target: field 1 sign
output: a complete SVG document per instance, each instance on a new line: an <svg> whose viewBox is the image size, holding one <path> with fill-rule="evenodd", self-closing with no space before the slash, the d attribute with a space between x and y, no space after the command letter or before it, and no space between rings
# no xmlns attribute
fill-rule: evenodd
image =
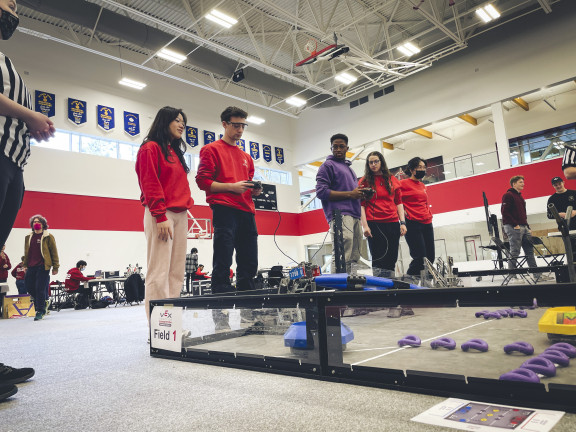
<svg viewBox="0 0 576 432"><path fill-rule="evenodd" d="M151 347L153 348L177 352L181 352L182 346L182 307L162 306L155 306L151 313L150 324L151 332L150 337Z"/></svg>

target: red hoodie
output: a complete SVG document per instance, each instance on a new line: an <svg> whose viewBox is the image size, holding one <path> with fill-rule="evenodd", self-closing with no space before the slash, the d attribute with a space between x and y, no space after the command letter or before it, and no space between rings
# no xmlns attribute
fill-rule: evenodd
<svg viewBox="0 0 576 432"><path fill-rule="evenodd" d="M0 254L0 280L5 281L3 280L7 280L8 276L8 271L11 267L11 264L8 255L4 253L4 257L3 258ZM6 268L3 266L7 266Z"/></svg>
<svg viewBox="0 0 576 432"><path fill-rule="evenodd" d="M79 289L80 282L83 282L95 279L94 277L85 277L82 273L78 268L74 267L67 272L65 283L65 288L69 291L75 291Z"/></svg>
<svg viewBox="0 0 576 432"><path fill-rule="evenodd" d="M229 193L214 193L210 192L210 187L214 181L221 183L235 183L241 181L253 180L254 172L254 166L252 158L239 147L230 145L221 139L203 147L200 152L200 162L196 177L196 182L199 188L206 192L206 200L210 205L215 204L222 205L255 214L255 207L252 197L252 191L250 189L241 194Z"/></svg>
<svg viewBox="0 0 576 432"><path fill-rule="evenodd" d="M138 152L135 166L141 191L140 199L143 206L147 207L158 223L168 220L165 214L167 210L178 213L190 209L193 205L187 174L174 151L169 147L169 163L165 158L160 145L153 141L149 141L141 146Z"/></svg>
<svg viewBox="0 0 576 432"><path fill-rule="evenodd" d="M12 270L11 275L17 280L24 280L25 278L26 272L26 268L24 267L22 262L21 262Z"/></svg>

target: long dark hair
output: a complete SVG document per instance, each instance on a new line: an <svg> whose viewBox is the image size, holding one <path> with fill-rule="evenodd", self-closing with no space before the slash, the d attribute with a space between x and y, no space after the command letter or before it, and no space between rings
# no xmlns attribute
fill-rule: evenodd
<svg viewBox="0 0 576 432"><path fill-rule="evenodd" d="M403 170L405 174L409 177L413 176L412 175L412 171L416 169L419 166L420 162L424 162L424 163L427 168L427 162L423 159L419 157L415 157L409 160L407 165Z"/></svg>
<svg viewBox="0 0 576 432"><path fill-rule="evenodd" d="M375 183L374 174L370 168L369 160L371 156L377 156L380 161L380 165L383 176L385 186L388 193L392 195L392 188L390 180L391 174L388 168L384 158L383 154L378 151L373 151L367 155L366 160L364 177L369 186L375 189Z"/></svg>
<svg viewBox="0 0 576 432"><path fill-rule="evenodd" d="M168 150L171 146L181 163L186 173L190 173L190 169L185 162L184 155L186 147L184 140L182 138L178 139L172 139L170 133L169 127L171 122L175 120L181 114L185 125L187 122L187 118L185 114L181 109L165 106L159 110L151 126L149 131L142 144L144 144L150 141L155 141L161 148L166 161L170 163L168 158L169 150Z"/></svg>

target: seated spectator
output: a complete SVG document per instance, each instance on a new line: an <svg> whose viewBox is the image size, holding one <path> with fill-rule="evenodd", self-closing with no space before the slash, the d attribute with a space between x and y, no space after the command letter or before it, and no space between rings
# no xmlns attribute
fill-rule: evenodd
<svg viewBox="0 0 576 432"><path fill-rule="evenodd" d="M195 280L203 280L210 279L209 275L208 277L208 272L202 272L204 265L200 264L198 267L198 268L195 273Z"/></svg>
<svg viewBox="0 0 576 432"><path fill-rule="evenodd" d="M27 294L25 283L26 268L23 265L24 256L21 261L12 271L11 274L16 280L16 284L18 291L18 295L23 295Z"/></svg>
<svg viewBox="0 0 576 432"><path fill-rule="evenodd" d="M87 307L93 295L91 287L86 288L80 283L99 278L91 277L85 277L82 272L86 268L87 264L85 261L81 260L77 262L76 266L68 271L65 280L65 289L70 292L77 293L75 309L83 309Z"/></svg>

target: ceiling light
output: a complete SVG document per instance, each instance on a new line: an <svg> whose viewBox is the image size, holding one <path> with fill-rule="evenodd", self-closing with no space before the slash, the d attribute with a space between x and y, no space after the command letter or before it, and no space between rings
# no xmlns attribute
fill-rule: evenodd
<svg viewBox="0 0 576 432"><path fill-rule="evenodd" d="M358 79L354 76L345 72L344 72L337 75L335 77L336 80L343 83L347 85L351 84L356 81Z"/></svg>
<svg viewBox="0 0 576 432"><path fill-rule="evenodd" d="M298 107L302 106L306 104L306 101L303 99L299 98L295 96L293 96L287 99L286 98L286 102L291 105Z"/></svg>
<svg viewBox="0 0 576 432"><path fill-rule="evenodd" d="M254 116L249 116L247 119L248 122L253 123L257 125L259 125L265 122L265 119Z"/></svg>
<svg viewBox="0 0 576 432"><path fill-rule="evenodd" d="M485 164L484 162L476 162L475 165L477 166L481 166Z"/></svg>
<svg viewBox="0 0 576 432"><path fill-rule="evenodd" d="M419 53L421 51L415 44L411 42L408 42L398 47L398 50L404 54L404 55L409 56Z"/></svg>
<svg viewBox="0 0 576 432"><path fill-rule="evenodd" d="M157 53L157 56L164 59L172 62L178 64L182 63L187 57L184 55L168 49L164 48Z"/></svg>
<svg viewBox="0 0 576 432"><path fill-rule="evenodd" d="M476 10L476 14L486 23L490 22L491 21L500 17L500 14L492 4L490 4Z"/></svg>
<svg viewBox="0 0 576 432"><path fill-rule="evenodd" d="M444 171L441 173L446 174L451 174L451 172L449 171Z"/></svg>
<svg viewBox="0 0 576 432"><path fill-rule="evenodd" d="M119 84L133 88L140 90L147 86L147 84L137 81L126 78L122 78L119 82Z"/></svg>
<svg viewBox="0 0 576 432"><path fill-rule="evenodd" d="M226 28L230 28L230 27L238 22L237 20L215 9L211 10L206 16L206 18Z"/></svg>

